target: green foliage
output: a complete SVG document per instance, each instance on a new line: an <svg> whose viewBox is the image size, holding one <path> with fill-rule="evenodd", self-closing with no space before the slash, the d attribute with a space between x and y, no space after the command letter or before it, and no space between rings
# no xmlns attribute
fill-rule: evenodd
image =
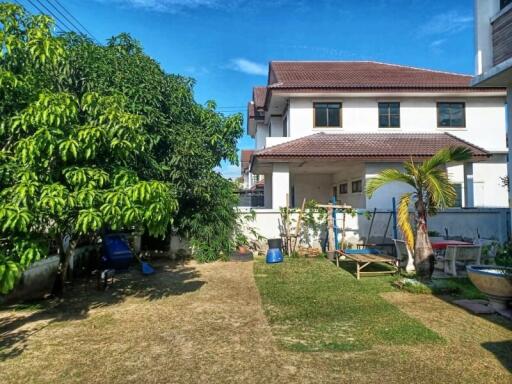
<svg viewBox="0 0 512 384"><path fill-rule="evenodd" d="M155 61L144 54L140 44L127 35L112 38L106 46L99 46L73 33L56 38L51 33L53 21L47 16L28 16L20 6L1 3L0 8L0 180L0 227L2 242L0 257L0 293L9 292L21 272L32 262L47 255L49 244L60 244L66 235L74 242L80 238L95 238L103 229L148 231L153 236L164 236L173 225L182 232L187 232L195 241L213 238L218 243L203 242L202 247L209 248L209 260L227 251L235 222L229 217L236 203L231 186L212 170L223 160L236 161L236 141L241 135L241 116L224 117L216 112L214 103L202 106L194 102L191 79L166 74ZM204 232L201 222L209 226Z"/></svg>
<svg viewBox="0 0 512 384"><path fill-rule="evenodd" d="M512 267L512 243L508 242L503 244L496 247L496 252L495 261L496 265L501 266L508 267Z"/></svg>

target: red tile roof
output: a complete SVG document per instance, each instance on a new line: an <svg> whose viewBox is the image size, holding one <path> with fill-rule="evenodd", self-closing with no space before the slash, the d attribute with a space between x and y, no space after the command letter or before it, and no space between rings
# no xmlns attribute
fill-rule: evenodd
<svg viewBox="0 0 512 384"><path fill-rule="evenodd" d="M257 151L253 154L253 159L292 158L371 158L388 159L419 158L432 156L440 149L451 146L464 146L469 148L475 157L486 157L490 154L483 149L447 133L430 134L402 133L392 133L332 134L318 133L261 150Z"/></svg>
<svg viewBox="0 0 512 384"><path fill-rule="evenodd" d="M242 150L241 153L241 169L242 173L247 169L249 168L250 163L252 154L256 151L252 150Z"/></svg>
<svg viewBox="0 0 512 384"><path fill-rule="evenodd" d="M434 90L457 89L467 91L474 91L470 84L472 76L397 65L366 61L308 62L297 62L272 61L270 65L270 72L268 82L268 89L332 89L359 90L364 89L407 90ZM482 91L481 87L475 91ZM495 90L504 88L492 88Z"/></svg>
<svg viewBox="0 0 512 384"><path fill-rule="evenodd" d="M265 102L267 91L267 87L265 86L258 86L253 88L253 100L256 108L262 108L265 106Z"/></svg>

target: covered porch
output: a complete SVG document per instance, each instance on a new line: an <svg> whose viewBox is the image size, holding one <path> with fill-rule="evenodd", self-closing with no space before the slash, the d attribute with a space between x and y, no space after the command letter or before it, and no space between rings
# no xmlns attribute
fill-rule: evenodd
<svg viewBox="0 0 512 384"><path fill-rule="evenodd" d="M391 168L401 169L403 161L411 159L421 161L447 146L462 145L470 147L473 153L473 159L463 164L451 164L447 169L450 179L455 184L458 195L457 206L468 208L475 207L474 163L487 159L488 154L481 149L447 134L423 134L419 135L399 134L316 134L264 149L255 153L251 162L252 172L264 176L264 208L275 209L286 206L296 207L302 204L303 199L324 202L331 201L334 196L338 203L347 204L355 208L370 209L392 209L392 197L398 197L409 190L407 186L399 183L393 183L382 188L369 200L365 193L365 187L368 180L376 176L381 170Z"/></svg>

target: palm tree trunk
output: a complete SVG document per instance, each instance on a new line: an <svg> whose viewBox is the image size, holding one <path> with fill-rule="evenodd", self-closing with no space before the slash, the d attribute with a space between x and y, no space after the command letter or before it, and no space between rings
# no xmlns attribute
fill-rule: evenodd
<svg viewBox="0 0 512 384"><path fill-rule="evenodd" d="M417 219L417 226L415 248L414 262L418 278L423 281L430 280L433 273L434 267L435 259L431 243L428 234L426 211L424 206L423 201L419 200L416 205L418 214Z"/></svg>

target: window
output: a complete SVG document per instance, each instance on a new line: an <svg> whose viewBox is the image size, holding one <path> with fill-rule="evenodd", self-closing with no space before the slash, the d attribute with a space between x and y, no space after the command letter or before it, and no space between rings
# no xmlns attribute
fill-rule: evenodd
<svg viewBox="0 0 512 384"><path fill-rule="evenodd" d="M343 183L339 184L339 194L347 194L348 192L348 183Z"/></svg>
<svg viewBox="0 0 512 384"><path fill-rule="evenodd" d="M462 207L462 184L453 184L456 194L456 197L453 207Z"/></svg>
<svg viewBox="0 0 512 384"><path fill-rule="evenodd" d="M362 192L362 180L357 180L352 182L352 190L351 188L352 193L358 193Z"/></svg>
<svg viewBox="0 0 512 384"><path fill-rule="evenodd" d="M396 102L378 102L379 114L379 128L400 128L400 103Z"/></svg>
<svg viewBox="0 0 512 384"><path fill-rule="evenodd" d="M341 103L314 103L314 121L315 127L341 127Z"/></svg>
<svg viewBox="0 0 512 384"><path fill-rule="evenodd" d="M437 104L438 122L438 127L455 127L462 128L466 126L465 117L465 103L459 102L454 102L450 103L446 102L441 102Z"/></svg>
<svg viewBox="0 0 512 384"><path fill-rule="evenodd" d="M512 4L512 0L500 0L500 9L502 9L509 5L510 4Z"/></svg>
<svg viewBox="0 0 512 384"><path fill-rule="evenodd" d="M287 137L288 136L287 125L288 125L287 122L287 117L285 117L283 121L283 137Z"/></svg>

